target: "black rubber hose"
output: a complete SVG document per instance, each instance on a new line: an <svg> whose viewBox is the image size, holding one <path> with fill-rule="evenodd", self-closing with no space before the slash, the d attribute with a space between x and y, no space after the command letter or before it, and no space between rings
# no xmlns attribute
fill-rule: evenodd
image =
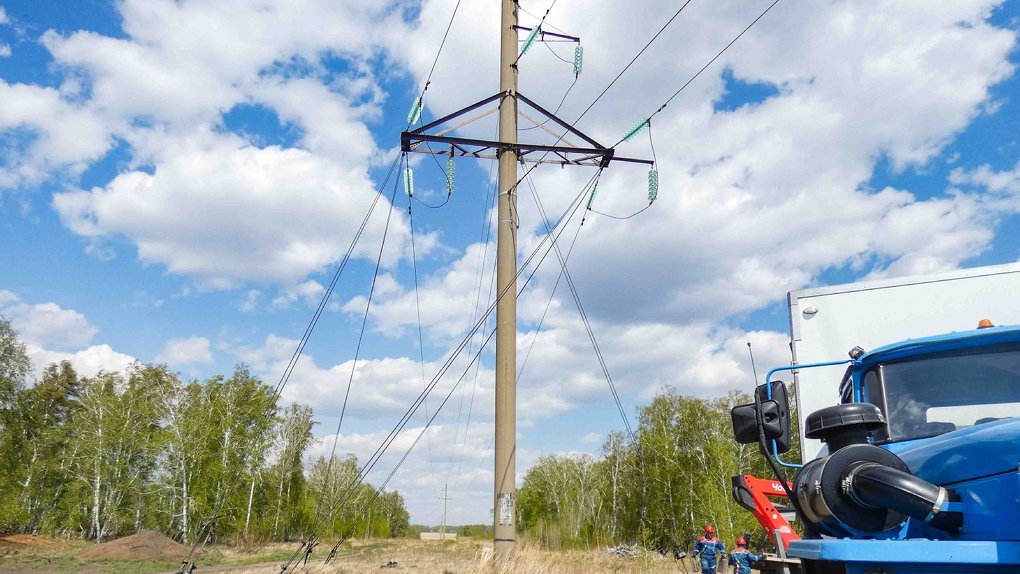
<svg viewBox="0 0 1020 574"><path fill-rule="evenodd" d="M936 528L956 534L962 525L962 512L940 510L943 502L958 501L959 497L954 492L928 482L913 475L876 463L865 462L852 467L847 474L850 486L850 495L858 503L864 506L874 508L888 508L925 522Z"/></svg>

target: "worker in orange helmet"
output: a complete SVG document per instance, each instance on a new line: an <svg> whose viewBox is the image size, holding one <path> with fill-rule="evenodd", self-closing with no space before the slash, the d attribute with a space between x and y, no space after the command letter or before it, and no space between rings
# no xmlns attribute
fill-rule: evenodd
<svg viewBox="0 0 1020 574"><path fill-rule="evenodd" d="M694 559L700 556L701 574L715 574L717 567L717 554L719 560L724 559L726 554L725 547L721 541L715 535L715 528L711 525L704 526L704 535L700 536L694 547L693 554Z"/></svg>
<svg viewBox="0 0 1020 574"><path fill-rule="evenodd" d="M729 562L734 568L736 574L750 574L751 570L751 563L756 562L762 559L762 555L756 554L748 551L746 547L747 543L744 537L739 537L736 542L736 548L730 553Z"/></svg>

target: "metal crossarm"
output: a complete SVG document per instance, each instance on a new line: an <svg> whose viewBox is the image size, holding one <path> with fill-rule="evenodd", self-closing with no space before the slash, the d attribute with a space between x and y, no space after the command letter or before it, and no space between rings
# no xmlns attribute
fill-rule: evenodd
<svg viewBox="0 0 1020 574"><path fill-rule="evenodd" d="M615 148L606 148L590 137L523 95L509 91L498 93L413 130L401 133L401 151L441 155L496 159L505 151L514 151L520 162L549 163L564 165L587 165L605 168L613 161L619 161L652 165L651 160L615 156ZM498 141L445 135L449 130L430 135L429 131L481 107L510 96L566 130L552 145L521 143L502 143ZM589 146L556 145L569 134L575 136ZM433 149L428 143L442 144L442 149ZM542 153L540 158L531 157L536 151Z"/></svg>

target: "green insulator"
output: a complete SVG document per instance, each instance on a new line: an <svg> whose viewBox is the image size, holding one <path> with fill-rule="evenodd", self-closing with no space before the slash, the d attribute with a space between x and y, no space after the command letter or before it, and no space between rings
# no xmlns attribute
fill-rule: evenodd
<svg viewBox="0 0 1020 574"><path fill-rule="evenodd" d="M624 137L622 141L628 141L632 139L642 132L647 128L650 120L646 119L635 125Z"/></svg>
<svg viewBox="0 0 1020 574"><path fill-rule="evenodd" d="M534 44L540 31L540 26L535 26L537 27L533 28L527 37L521 49L520 55L522 56L528 52Z"/></svg>
<svg viewBox="0 0 1020 574"><path fill-rule="evenodd" d="M583 47L579 45L575 47L575 50L573 64L575 77L577 77L581 74L583 63Z"/></svg>
<svg viewBox="0 0 1020 574"><path fill-rule="evenodd" d="M652 168L648 173L648 197L649 203L653 202L657 199L658 186L659 182L657 170Z"/></svg>
<svg viewBox="0 0 1020 574"><path fill-rule="evenodd" d="M406 165L404 175L404 184L405 194L409 197L413 196L414 187L413 172L409 165Z"/></svg>
<svg viewBox="0 0 1020 574"><path fill-rule="evenodd" d="M417 123L421 116L422 108L422 98L417 98L414 102L410 111L407 117L408 124L411 125Z"/></svg>
<svg viewBox="0 0 1020 574"><path fill-rule="evenodd" d="M454 189L455 177L455 162L452 154L448 159L446 167L446 183L448 194L452 194Z"/></svg>
<svg viewBox="0 0 1020 574"><path fill-rule="evenodd" d="M587 203L586 210L590 210L597 192L597 184L595 184L592 189L590 196Z"/></svg>

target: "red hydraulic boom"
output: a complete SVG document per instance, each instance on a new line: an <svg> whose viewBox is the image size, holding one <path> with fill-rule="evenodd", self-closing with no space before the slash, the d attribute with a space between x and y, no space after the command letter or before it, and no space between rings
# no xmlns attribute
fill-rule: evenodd
<svg viewBox="0 0 1020 574"><path fill-rule="evenodd" d="M785 551L792 540L800 540L800 537L783 516L780 510L771 501L768 497L780 497L787 498L786 491L778 480L760 478L749 475L739 475L732 477L734 499L754 515L776 546L776 551L785 557ZM789 488L793 488L792 484L788 483Z"/></svg>

